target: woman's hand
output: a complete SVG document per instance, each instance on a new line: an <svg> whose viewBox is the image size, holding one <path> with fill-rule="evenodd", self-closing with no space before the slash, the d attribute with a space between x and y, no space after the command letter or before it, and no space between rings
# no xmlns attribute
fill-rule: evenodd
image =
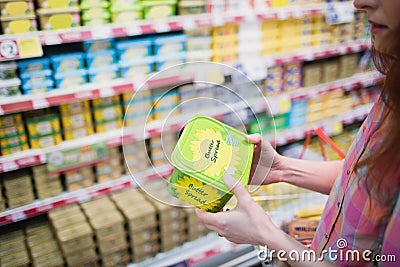
<svg viewBox="0 0 400 267"><path fill-rule="evenodd" d="M254 185L265 185L282 181L281 180L281 157L271 145L268 141L263 141L261 134L254 134L250 135L245 136L249 142L254 144L254 151L249 180L249 184Z"/></svg>
<svg viewBox="0 0 400 267"><path fill-rule="evenodd" d="M240 182L226 173L224 176L224 181L237 198L237 205L234 209L227 211L215 213L210 213L200 209L196 210L197 215L202 223L209 229L217 233L232 242L239 244L265 245L267 238L272 236L271 233L280 231L272 222L266 213L252 198L246 190L241 182Z"/></svg>

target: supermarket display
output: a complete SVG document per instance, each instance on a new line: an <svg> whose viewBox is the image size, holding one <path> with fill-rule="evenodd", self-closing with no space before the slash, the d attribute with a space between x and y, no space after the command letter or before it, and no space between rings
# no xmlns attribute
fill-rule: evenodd
<svg viewBox="0 0 400 267"><path fill-rule="evenodd" d="M381 77L371 66L366 15L355 11L353 22L329 23L327 1L285 0L259 1L115 0L0 0L0 19L2 34L0 38L0 213L0 266L162 266L160 262L174 264L178 254L186 266L192 266L231 249L235 245L224 243L199 222L193 208L179 208L183 200L198 206L196 195L208 194L217 198L218 193L229 197L211 210L220 210L230 196L220 182L208 192L196 190L198 186L221 176L227 166L225 155L233 153L234 160L226 172L241 169L241 180L246 184L249 169L239 157L250 159L251 148L237 145L242 136L234 130L235 138L211 127L190 136L181 131L188 119L201 113L233 127L232 111L236 111L246 124L242 131L262 133L284 155L299 157L307 132L317 127L322 127L345 152L356 129L377 96ZM273 221L296 239L311 239L320 212L313 208L322 206L325 199L308 191L284 184L261 186L253 195L254 199L269 212ZM182 68L172 76L156 78L144 83L151 75L175 65L194 61L210 61L235 67L254 81L268 101L269 107L250 96L250 104L258 120L238 103L238 96L250 94L250 84L231 73L199 76L219 84L198 85ZM184 173L182 161L186 155L173 152L175 145L190 140L190 148L214 163L201 178ZM322 160L317 140L312 139L304 158ZM207 99L215 99L232 106L234 110L228 110ZM153 192L171 206L156 200L145 192ZM325 152L330 160L338 158L328 147ZM201 138L216 140L200 146ZM192 254L201 246L203 255ZM231 88L232 92L221 90L223 86ZM227 205L235 205L234 197Z"/></svg>

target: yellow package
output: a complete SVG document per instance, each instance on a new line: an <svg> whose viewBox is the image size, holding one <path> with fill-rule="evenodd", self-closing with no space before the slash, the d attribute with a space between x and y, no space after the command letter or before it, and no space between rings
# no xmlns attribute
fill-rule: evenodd
<svg viewBox="0 0 400 267"><path fill-rule="evenodd" d="M1 148L1 155L5 155L4 156L16 153L22 151L29 150L29 148L28 143L23 143L25 144L20 144L16 146L12 146Z"/></svg>
<svg viewBox="0 0 400 267"><path fill-rule="evenodd" d="M87 101L75 102L67 104L60 105L60 111L62 116L65 116L74 114L83 113L89 110L90 107L89 102L90 101L85 100Z"/></svg>
<svg viewBox="0 0 400 267"><path fill-rule="evenodd" d="M211 31L212 36L219 36L232 35L237 33L237 25L233 24L229 24L231 25L227 25L221 26L213 27Z"/></svg>
<svg viewBox="0 0 400 267"><path fill-rule="evenodd" d="M38 149L47 147L54 146L62 142L62 138L61 133L57 133L55 134L49 135L35 138L31 138L30 142L32 150L33 149Z"/></svg>
<svg viewBox="0 0 400 267"><path fill-rule="evenodd" d="M71 140L76 139L87 136L91 135L94 133L92 125L87 125L87 126L80 128L69 130L64 131L64 136L65 140Z"/></svg>
<svg viewBox="0 0 400 267"><path fill-rule="evenodd" d="M0 129L0 139L1 139L17 135L24 134L25 132L25 130L23 124L21 123L22 124L18 124L18 125L1 128Z"/></svg>
<svg viewBox="0 0 400 267"><path fill-rule="evenodd" d="M114 105L107 107L94 109L94 118L96 122L108 121L121 119L122 117L122 110L120 105Z"/></svg>
<svg viewBox="0 0 400 267"><path fill-rule="evenodd" d="M28 118L26 122L27 126L29 135L32 139L38 136L48 135L55 132L59 132L60 130L60 124L59 119L57 115L51 114L52 115L48 115L29 119Z"/></svg>
<svg viewBox="0 0 400 267"><path fill-rule="evenodd" d="M115 95L113 96L102 98L93 99L92 101L93 107L102 107L107 106L114 105L119 103L119 95Z"/></svg>
<svg viewBox="0 0 400 267"><path fill-rule="evenodd" d="M90 112L86 112L84 113L76 114L68 116L63 116L61 119L64 130L68 130L86 127L87 125L91 125L92 124L92 120Z"/></svg>
<svg viewBox="0 0 400 267"><path fill-rule="evenodd" d="M22 117L20 113L16 114L8 115L4 116L0 116L0 128L16 126L23 125L22 122Z"/></svg>
<svg viewBox="0 0 400 267"><path fill-rule="evenodd" d="M11 17L18 16L29 15L34 13L34 8L33 1L9 1L7 2L0 2L0 8L2 17L13 16Z"/></svg>
<svg viewBox="0 0 400 267"><path fill-rule="evenodd" d="M123 124L122 120L118 119L119 120L112 121L96 124L95 129L96 129L96 133L101 133L105 132L122 128Z"/></svg>
<svg viewBox="0 0 400 267"><path fill-rule="evenodd" d="M13 34L30 32L37 31L37 24L34 15L26 15L28 16L12 17L0 18L3 31L3 33L8 34Z"/></svg>
<svg viewBox="0 0 400 267"><path fill-rule="evenodd" d="M26 134L20 134L22 135L17 135L12 137L4 138L0 139L0 146L1 148L10 146L14 146L18 145L22 143L27 143L27 138Z"/></svg>

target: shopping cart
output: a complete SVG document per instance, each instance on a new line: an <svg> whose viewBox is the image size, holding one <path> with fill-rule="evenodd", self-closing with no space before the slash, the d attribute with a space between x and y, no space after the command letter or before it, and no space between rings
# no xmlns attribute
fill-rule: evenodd
<svg viewBox="0 0 400 267"><path fill-rule="evenodd" d="M266 189L260 189L265 194L259 193L253 197L267 212L271 219L276 225L280 225L282 229L307 246L311 244L315 230L319 220L314 221L310 227L297 227L298 229L303 230L305 234L301 234L301 231L296 231L290 228L289 222L293 219L296 212L310 205L319 206L324 207L328 196L322 194L290 185L280 183L266 186ZM346 155L335 143L321 128L315 128L306 133L306 138L298 158L303 159L306 151L309 147L313 135L317 137L321 155L323 160L328 160L327 152L324 145L325 142L342 160ZM285 262L277 262L276 255L273 255L266 245L257 248L257 254L262 266L285 266ZM311 229L309 233L306 232Z"/></svg>

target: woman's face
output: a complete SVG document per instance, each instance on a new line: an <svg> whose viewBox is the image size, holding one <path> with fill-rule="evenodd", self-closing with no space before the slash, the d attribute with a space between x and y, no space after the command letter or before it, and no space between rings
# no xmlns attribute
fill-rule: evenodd
<svg viewBox="0 0 400 267"><path fill-rule="evenodd" d="M400 0L354 0L354 6L358 9L367 11L368 19L371 24L371 33L373 37L375 49L381 53L395 56L399 56L400 52L398 48L400 43L400 4Z"/></svg>

